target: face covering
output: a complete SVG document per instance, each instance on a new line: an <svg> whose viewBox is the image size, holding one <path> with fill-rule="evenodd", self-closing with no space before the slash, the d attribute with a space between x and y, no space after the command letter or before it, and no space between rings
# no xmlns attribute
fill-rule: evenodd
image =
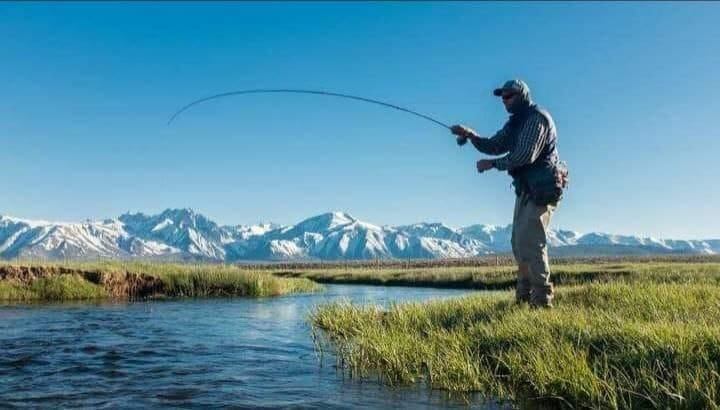
<svg viewBox="0 0 720 410"><path fill-rule="evenodd" d="M507 109L509 113L514 114L520 113L532 105L532 101L529 92L525 87L519 93L512 103Z"/></svg>

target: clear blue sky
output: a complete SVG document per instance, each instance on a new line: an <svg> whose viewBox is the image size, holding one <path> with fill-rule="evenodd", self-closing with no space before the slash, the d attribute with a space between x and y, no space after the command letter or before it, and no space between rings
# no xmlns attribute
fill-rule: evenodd
<svg viewBox="0 0 720 410"><path fill-rule="evenodd" d="M311 96L276 95L226 98L195 107L168 128L166 121L173 111L194 98L244 88L312 88L355 94L405 105L449 123L466 123L486 136L500 127L507 115L490 90L508 78L521 77L529 83L536 101L550 110L558 126L560 154L571 166L572 185L552 224L557 228L682 238L720 238L720 192L718 178L720 92L720 5L709 3L331 3L114 3L79 3L0 4L0 162L2 166L0 212L26 218L60 220L113 217L127 211L157 212L168 207L191 207L224 224L270 221L288 223L329 210L344 210L366 221L387 225L439 220L456 227L475 223L508 224L512 218L513 196L508 175L499 172L477 175L473 163L482 156L469 145L459 149L450 134L432 123L398 112L358 102Z"/></svg>

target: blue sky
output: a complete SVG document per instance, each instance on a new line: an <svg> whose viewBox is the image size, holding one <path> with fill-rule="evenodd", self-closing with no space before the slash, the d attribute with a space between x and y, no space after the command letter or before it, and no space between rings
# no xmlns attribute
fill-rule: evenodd
<svg viewBox="0 0 720 410"><path fill-rule="evenodd" d="M551 111L559 129L559 152L571 169L572 185L552 224L558 228L683 238L719 238L720 230L717 158L720 153L720 132L715 125L720 108L720 5L709 3L307 3L80 3L0 3L0 152L2 197L0 213L33 219L72 220L113 217L127 211L156 212L169 207L191 207L224 224L270 221L288 223L329 210L344 210L361 219L384 225L440 220L454 226L510 223L514 199L508 175L495 171L478 176L473 165L482 155L469 146L457 147L452 136L437 125L406 114L363 103L314 96L284 95L232 97L196 106L169 127L165 123L174 110L198 97L245 88L309 88L356 94L407 106L448 123L465 123L486 136L497 130L508 116L490 90L510 77L527 80L537 102Z"/></svg>

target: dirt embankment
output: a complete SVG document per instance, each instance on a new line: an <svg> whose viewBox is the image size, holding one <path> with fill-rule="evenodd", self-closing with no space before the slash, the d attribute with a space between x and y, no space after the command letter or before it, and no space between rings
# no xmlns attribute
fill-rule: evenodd
<svg viewBox="0 0 720 410"><path fill-rule="evenodd" d="M148 275L125 271L97 271L77 269L57 266L7 266L0 266L0 280L5 280L19 282L27 285L37 280L59 275L79 275L88 281L103 287L111 297L122 298L145 298L164 294L165 287L163 282L158 278Z"/></svg>

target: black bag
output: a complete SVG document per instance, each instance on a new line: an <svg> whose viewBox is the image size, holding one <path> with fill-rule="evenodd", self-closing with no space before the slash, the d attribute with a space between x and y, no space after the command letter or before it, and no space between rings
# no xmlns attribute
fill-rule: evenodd
<svg viewBox="0 0 720 410"><path fill-rule="evenodd" d="M535 204L542 206L550 204L556 205L563 197L564 190L567 188L569 181L569 172L565 162L560 161L550 166L532 167L523 173L521 187L518 186L518 181L515 181L516 187L516 192L518 192L518 188L522 191L526 191Z"/></svg>

